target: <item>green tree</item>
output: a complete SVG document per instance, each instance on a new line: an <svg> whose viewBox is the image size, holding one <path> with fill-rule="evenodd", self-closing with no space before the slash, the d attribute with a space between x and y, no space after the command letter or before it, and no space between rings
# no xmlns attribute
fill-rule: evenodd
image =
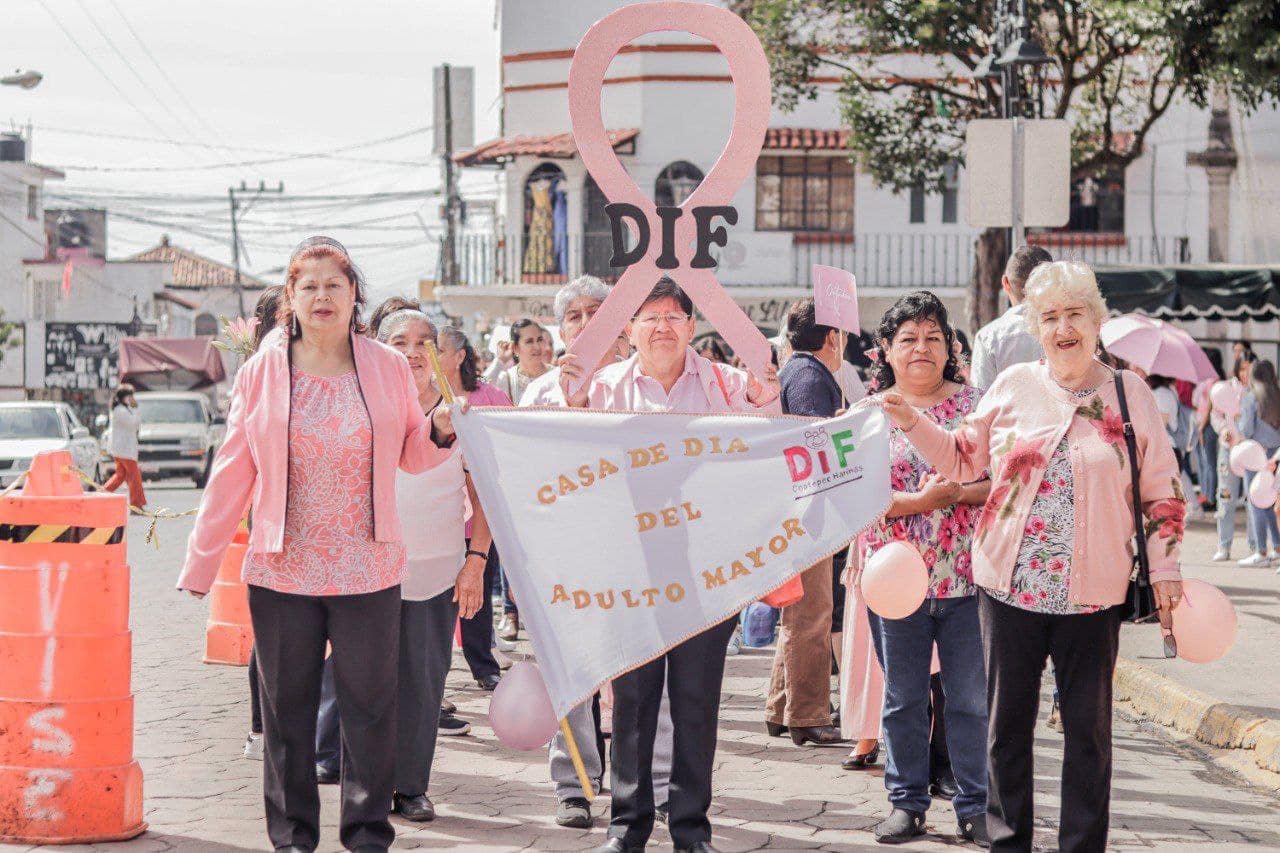
<svg viewBox="0 0 1280 853"><path fill-rule="evenodd" d="M850 129L850 154L877 184L899 190L918 185L941 190L947 164L962 159L966 124L972 119L1000 116L1001 81L973 78L972 71L990 51L995 0L737 0L732 5L758 32L772 63L775 102L785 110L818 94L817 78L839 74L838 100L842 123ZM1053 63L1021 72L1024 113L1071 120L1074 170L1080 176L1125 167L1141 154L1150 129L1180 96L1205 106L1214 87L1225 87L1246 110L1280 98L1280 0L1031 0L1032 31ZM1006 251L1002 229L987 229L977 241L969 314L973 326L991 319L998 309L1000 271ZM904 74L894 56L912 58L928 71Z"/></svg>

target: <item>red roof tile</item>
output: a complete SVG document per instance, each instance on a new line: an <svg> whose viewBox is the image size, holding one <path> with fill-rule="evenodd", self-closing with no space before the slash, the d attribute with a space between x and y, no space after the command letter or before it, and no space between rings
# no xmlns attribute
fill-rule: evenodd
<svg viewBox="0 0 1280 853"><path fill-rule="evenodd" d="M233 267L186 249L172 245L166 235L157 246L127 258L127 260L171 263L173 267L165 286L178 289L198 289L210 287L229 287L235 284L235 272ZM244 287L254 289L267 287L268 283L242 271L241 280Z"/></svg>
<svg viewBox="0 0 1280 853"><path fill-rule="evenodd" d="M765 133L764 150L841 150L848 147L849 130L840 129L800 128L786 127L769 127Z"/></svg>
<svg viewBox="0 0 1280 853"><path fill-rule="evenodd" d="M569 159L576 156L576 146L571 134L567 133L544 135L520 135L490 140L468 151L462 152L454 156L454 161L463 166L492 164L520 155L560 159ZM614 148L634 140L640 131L636 128L608 130L610 141Z"/></svg>

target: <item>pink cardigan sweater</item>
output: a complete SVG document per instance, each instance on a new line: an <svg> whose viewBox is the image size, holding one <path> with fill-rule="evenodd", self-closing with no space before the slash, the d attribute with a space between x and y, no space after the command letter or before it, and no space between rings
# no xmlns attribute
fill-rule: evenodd
<svg viewBox="0 0 1280 853"><path fill-rule="evenodd" d="M1013 366L1000 374L977 408L960 428L950 433L924 416L905 435L942 475L960 482L970 482L993 470L992 489L976 528L972 551L973 577L980 586L1008 592L1028 513L1050 458L1065 435L1068 441L1074 482L1075 539L1068 598L1074 603L1107 606L1124 601L1132 564L1131 476L1115 386L1110 379L1091 397L1078 401L1053 381L1044 362ZM1179 549L1184 531L1185 499L1171 443L1151 390L1134 373L1123 373L1129 411L1135 431L1152 581L1179 579Z"/></svg>
<svg viewBox="0 0 1280 853"><path fill-rule="evenodd" d="M236 376L224 442L217 454L189 542L185 565L177 587L203 593L210 589L221 561L247 505L254 507L249 551L275 554L282 551L288 486L291 361L288 337L281 332L272 332ZM356 375L372 424L373 466L372 472L374 539L382 543L402 540L395 495L395 469L418 473L441 463L454 451L437 447L431 439L431 424L421 410L408 362L399 352L358 334L352 338Z"/></svg>

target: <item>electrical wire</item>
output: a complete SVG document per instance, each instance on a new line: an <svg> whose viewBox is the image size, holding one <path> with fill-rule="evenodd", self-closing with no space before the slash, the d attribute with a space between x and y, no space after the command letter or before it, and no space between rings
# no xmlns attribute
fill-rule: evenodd
<svg viewBox="0 0 1280 853"><path fill-rule="evenodd" d="M162 126L158 124L150 114L140 108L136 102L126 93L81 44L45 0L36 0L73 45L90 64L135 111L163 136L173 139Z"/></svg>

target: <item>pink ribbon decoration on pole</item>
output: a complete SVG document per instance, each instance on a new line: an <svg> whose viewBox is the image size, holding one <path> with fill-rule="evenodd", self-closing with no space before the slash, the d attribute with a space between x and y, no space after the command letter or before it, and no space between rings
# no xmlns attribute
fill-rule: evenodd
<svg viewBox="0 0 1280 853"><path fill-rule="evenodd" d="M695 219L689 213L698 207L726 205L753 171L763 143L770 113L771 97L769 63L757 36L741 18L725 9L699 3L679 2L653 2L622 7L594 24L583 37L575 51L568 78L569 106L573 135L578 152L600 190L611 203L629 203L639 208L648 222L652 238L642 258L626 268L604 303L570 348L588 370L597 366L663 274L670 274L689 295L695 305L757 377L764 377L771 362L771 349L766 339L717 280L714 269L689 267L695 240ZM673 248L680 263L677 269L661 269L655 262L664 249L663 228L654 201L646 196L627 173L609 141L602 114L601 96L606 72L615 55L639 36L662 31L685 31L710 41L726 57L734 87L734 121L728 140L717 161L691 196L680 206L683 213L675 222ZM576 393L590 378L589 372L569 390Z"/></svg>

